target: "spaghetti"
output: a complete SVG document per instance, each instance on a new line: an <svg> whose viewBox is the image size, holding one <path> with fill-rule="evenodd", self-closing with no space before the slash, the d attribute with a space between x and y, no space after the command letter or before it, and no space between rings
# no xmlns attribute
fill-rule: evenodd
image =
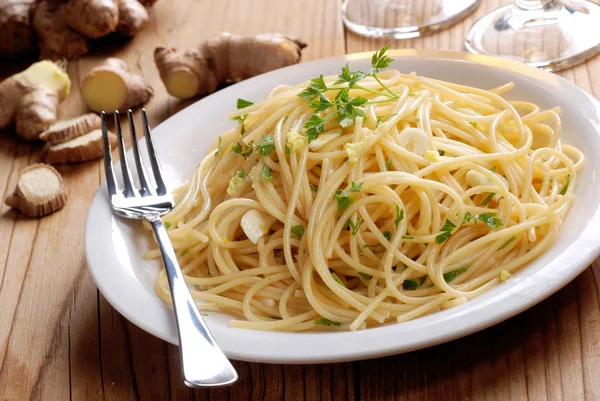
<svg viewBox="0 0 600 401"><path fill-rule="evenodd" d="M190 182L175 191L177 207L164 217L180 263L200 309L225 312L240 317L230 323L235 327L265 330L357 330L393 322L401 322L462 304L503 281L551 247L574 197L574 187L584 158L579 149L560 143L561 122L558 109L542 110L533 103L506 100L501 96L514 86L510 83L489 91L380 68L375 61L371 73L350 72L347 66L340 76L320 77L295 87L279 86L259 104L238 100L240 109L230 115L239 125L223 135L197 168ZM171 302L164 270L156 281L156 291L163 300ZM158 250L151 250L146 257L158 257Z"/></svg>

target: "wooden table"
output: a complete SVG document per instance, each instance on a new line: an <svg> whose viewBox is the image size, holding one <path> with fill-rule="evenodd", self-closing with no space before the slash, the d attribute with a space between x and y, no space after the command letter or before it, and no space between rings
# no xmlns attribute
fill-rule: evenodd
<svg viewBox="0 0 600 401"><path fill-rule="evenodd" d="M235 362L241 380L231 388L208 391L187 389L181 381L177 348L147 334L123 318L99 294L86 267L83 242L84 218L102 177L100 162L60 167L70 199L64 210L41 219L26 219L4 205L0 206L0 400L223 400L268 399L313 400L328 399L485 400L600 399L600 261L596 263L558 293L530 310L494 327L459 340L420 351L376 360L325 365L289 366ZM378 48L390 40L368 40L345 30L340 18L340 0L280 1L276 0L228 1L161 0L154 6L150 25L130 42L117 43L111 39L98 42L90 54L79 60L69 62L68 70L74 86L70 96L61 106L61 117L76 116L85 110L79 89L81 77L108 54L120 57L148 78L155 88L155 96L147 106L154 126L188 104L167 96L151 58L154 46L166 44L187 48L221 30L249 34L273 30L304 38L310 45L303 52L304 61ZM40 159L40 145L26 143L9 132L0 133L0 194L2 198L13 189L19 170ZM451 28L426 38L392 42L392 47L461 50L464 36L474 20L510 0L485 0L475 14ZM600 57L560 74L599 98L600 81L592 81L592 71L600 71ZM15 64L3 69L18 69Z"/></svg>

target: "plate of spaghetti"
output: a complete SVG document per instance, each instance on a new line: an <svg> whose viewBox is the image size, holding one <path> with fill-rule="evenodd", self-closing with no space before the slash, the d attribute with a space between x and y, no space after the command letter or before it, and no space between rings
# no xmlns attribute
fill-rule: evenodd
<svg viewBox="0 0 600 401"><path fill-rule="evenodd" d="M199 101L168 119L152 131L177 206L163 218L193 296L221 348L232 359L278 363L312 363L354 360L406 352L458 338L498 323L543 300L573 279L600 254L600 190L594 179L600 164L600 108L597 102L574 84L554 75L506 60L453 52L384 49L377 51L315 61L281 69L235 84ZM86 226L86 257L93 277L102 294L121 314L146 331L174 344L177 340L167 282L151 232L141 224L113 217L103 184L92 203Z"/></svg>

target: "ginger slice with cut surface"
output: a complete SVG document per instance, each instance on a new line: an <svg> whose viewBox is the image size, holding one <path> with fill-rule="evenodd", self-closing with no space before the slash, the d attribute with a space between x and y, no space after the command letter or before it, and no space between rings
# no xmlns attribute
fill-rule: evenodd
<svg viewBox="0 0 600 401"><path fill-rule="evenodd" d="M45 159L46 163L58 164L71 163L76 163L94 160L103 157L103 152L102 133L100 129L96 129L84 135L75 138L69 141L54 145L49 147ZM117 144L117 138L115 134L109 132L108 136L111 149Z"/></svg>
<svg viewBox="0 0 600 401"><path fill-rule="evenodd" d="M17 209L24 214L31 217L37 217L46 215L62 208L67 201L67 197L64 189L61 175L53 167L46 164L38 163L25 168L20 174L16 187L13 193L6 198L5 203L9 206Z"/></svg>
<svg viewBox="0 0 600 401"><path fill-rule="evenodd" d="M101 120L99 116L93 113L89 113L71 119L58 121L50 126L48 129L40 134L40 139L41 139L53 145L69 141L72 139L90 132L101 127Z"/></svg>

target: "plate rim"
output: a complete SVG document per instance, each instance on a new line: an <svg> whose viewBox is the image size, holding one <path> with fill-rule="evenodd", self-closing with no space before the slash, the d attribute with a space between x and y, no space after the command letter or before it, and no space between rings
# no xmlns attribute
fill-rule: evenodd
<svg viewBox="0 0 600 401"><path fill-rule="evenodd" d="M564 252L586 239L589 251L575 263L571 264L568 275L547 282L543 290L515 308L501 308L493 313L490 317L440 335L433 340L429 338L417 339L408 346L381 345L363 350L357 350L329 355L299 355L295 357L276 355L257 355L252 349L242 350L224 350L230 358L244 361L270 363L299 363L303 364L326 363L360 360L404 353L436 345L457 339L495 325L532 307L550 296L569 283L589 266L600 254L600 240L589 244L589 239L596 238L588 233L593 227L600 228L600 206L592 214L590 219L577 238L566 248ZM396 59L407 58L456 60L510 70L517 75L525 75L540 81L558 80L561 84L577 88L594 105L600 117L600 102L579 86L557 75L507 59L459 51L439 50L395 49L386 53ZM106 181L103 181L91 202L86 219L84 239L86 263L97 287L107 301L124 317L143 330L154 336L176 345L178 338L165 335L136 315L129 312L126 307L113 297L111 291L106 289L103 285L102 277L98 273L101 269L91 267L97 262L90 256L90 250L93 246L92 239L92 212L106 192ZM347 61L368 59L373 55L368 51L313 60L273 71L289 71L309 65L338 62L342 65ZM159 130L182 113L200 103L210 102L212 94L189 105L154 127L153 131ZM250 84L271 73L267 73L246 80L223 89L215 94L232 91L240 84ZM302 333L301 336L330 335L337 333ZM366 330L373 331L396 326L392 325ZM600 126L595 126L600 134ZM131 154L131 149L126 153Z"/></svg>

